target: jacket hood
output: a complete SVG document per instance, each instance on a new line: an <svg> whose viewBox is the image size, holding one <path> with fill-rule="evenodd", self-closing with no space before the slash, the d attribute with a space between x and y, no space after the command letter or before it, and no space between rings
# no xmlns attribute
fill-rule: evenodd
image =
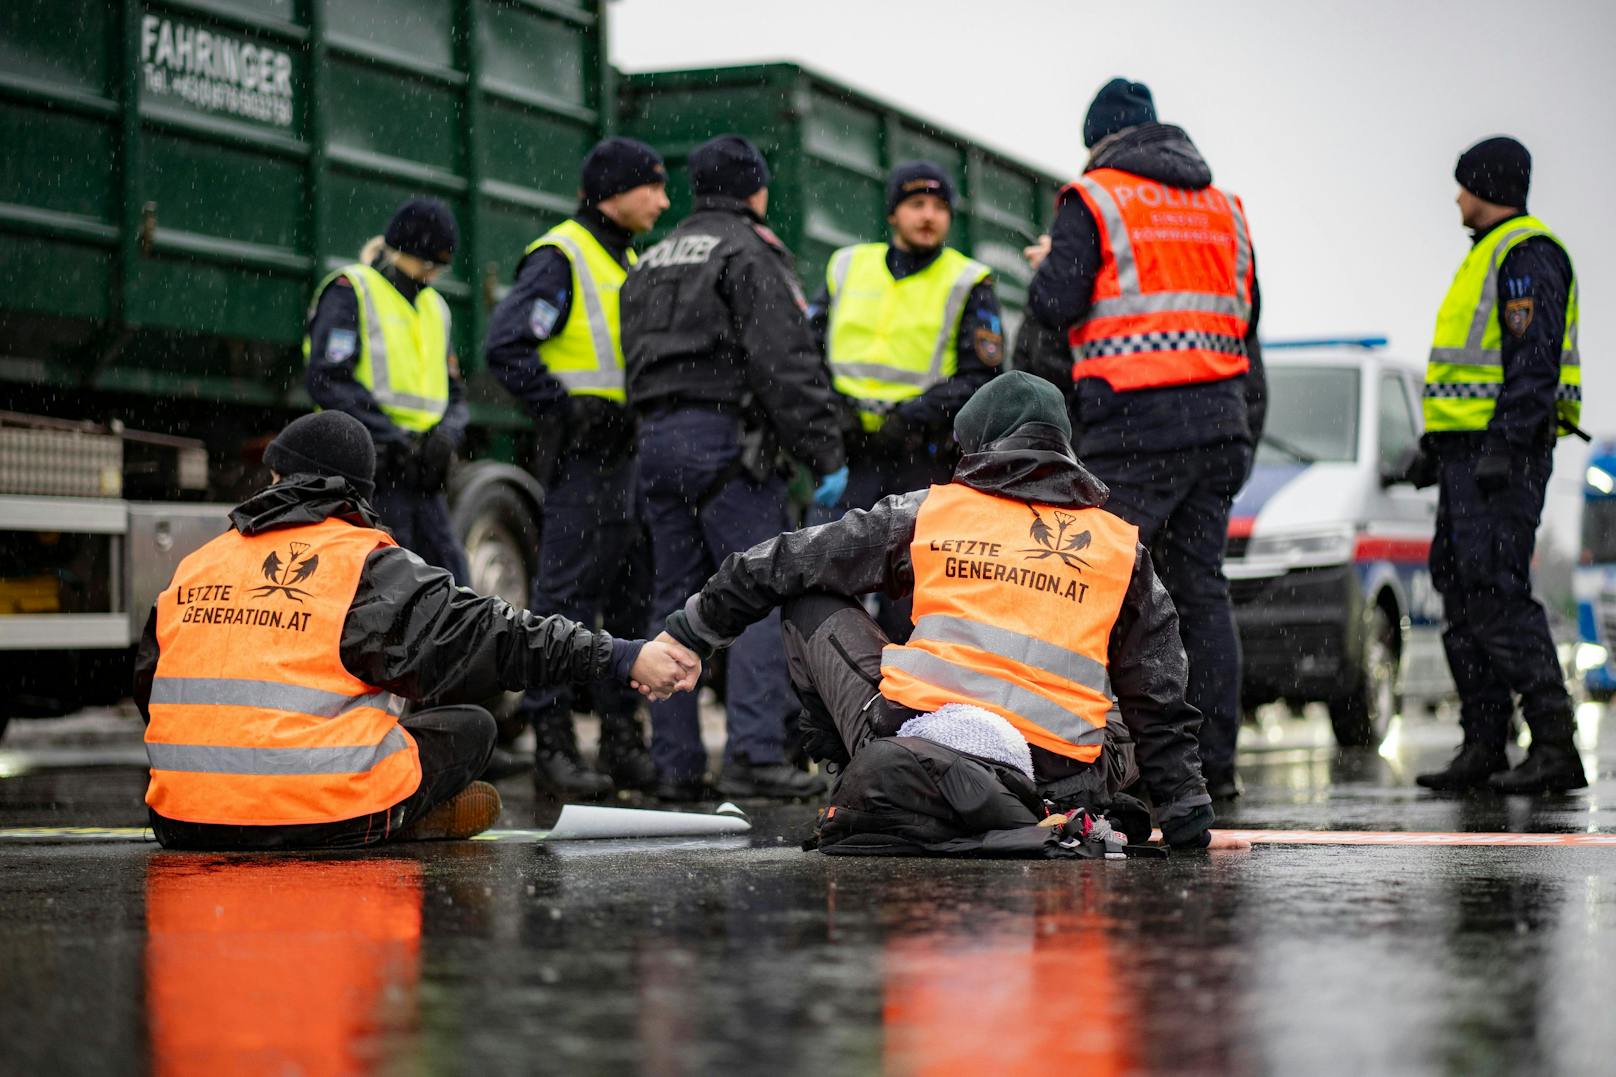
<svg viewBox="0 0 1616 1077"><path fill-rule="evenodd" d="M277 529L310 525L334 517L355 525L381 529L381 524L373 509L344 478L306 474L289 477L258 492L232 510L229 519L240 534L249 536Z"/></svg>
<svg viewBox="0 0 1616 1077"><path fill-rule="evenodd" d="M1110 496L1107 486L1080 464L1073 455L1068 441L1057 428L1043 423L1034 422L1023 425L1006 437L988 444L981 451L964 456L956 468L953 479L983 493L1041 503L1082 508L1103 506Z"/></svg>
<svg viewBox="0 0 1616 1077"><path fill-rule="evenodd" d="M1094 147L1085 172L1101 168L1111 168L1135 174L1175 188L1195 190L1209 186L1213 180L1210 167L1184 131L1177 126L1147 123L1126 129L1104 139Z"/></svg>

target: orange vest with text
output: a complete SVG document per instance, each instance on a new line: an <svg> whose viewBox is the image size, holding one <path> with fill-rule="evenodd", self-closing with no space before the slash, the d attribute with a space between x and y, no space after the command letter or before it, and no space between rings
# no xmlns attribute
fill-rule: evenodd
<svg viewBox="0 0 1616 1077"><path fill-rule="evenodd" d="M950 703L970 704L996 713L1013 723L1029 743L1069 758L1092 763L1102 750L1107 716L1113 705L1107 668L1110 635L1133 574L1138 529L1102 509L1050 506L994 496L957 484L932 487L919 511L911 552L914 569L913 632L907 644L883 648L881 692L888 700L927 713Z"/></svg>
<svg viewBox="0 0 1616 1077"><path fill-rule="evenodd" d="M415 792L422 778L416 743L397 720L405 701L355 677L343 667L339 652L342 629L368 554L394 541L380 531L328 518L320 523L245 536L231 529L186 558L156 602L158 655L145 739L152 772L145 802L165 819L233 825L283 825L334 822L389 809Z"/></svg>
<svg viewBox="0 0 1616 1077"><path fill-rule="evenodd" d="M1121 170L1101 168L1088 173L1062 190L1078 193L1091 212L1099 234L1103 261L1094 283L1088 317L1069 331L1074 379L1103 378L1116 392L1217 381L1243 374L1250 366L1244 342L1250 325L1254 272L1252 248L1240 199L1211 186L1198 190L1175 188Z"/></svg>

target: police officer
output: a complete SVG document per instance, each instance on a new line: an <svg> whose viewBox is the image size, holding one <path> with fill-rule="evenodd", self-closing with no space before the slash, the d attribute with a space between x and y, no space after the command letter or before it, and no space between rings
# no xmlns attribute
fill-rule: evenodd
<svg viewBox="0 0 1616 1077"><path fill-rule="evenodd" d="M1444 599L1446 655L1461 698L1462 747L1445 769L1416 776L1419 785L1443 791L1487 786L1508 793L1562 792L1587 786L1584 770L1573 743L1573 712L1543 608L1531 593L1530 567L1557 435L1580 432L1581 375L1577 347L1577 285L1566 249L1545 223L1525 211L1532 159L1523 145L1510 137L1483 139L1460 156L1455 173L1462 222L1474 240L1441 305L1427 371L1421 456L1410 471L1417 484L1440 483L1437 523L1430 558L1432 581ZM1527 760L1511 771L1505 752L1514 706L1516 694L1532 737Z"/></svg>
<svg viewBox="0 0 1616 1077"><path fill-rule="evenodd" d="M810 320L825 352L835 387L847 400L850 477L846 494L834 508L810 513L810 522L824 522L851 508L869 509L880 497L948 481L953 461L951 429L954 416L971 394L997 372L1004 356L1000 310L988 267L945 245L952 218L954 187L946 172L929 160L899 164L887 178L886 203L892 241L847 246L831 254L824 287L810 307ZM908 614L886 603L881 624L893 639L907 637Z"/></svg>
<svg viewBox="0 0 1616 1077"><path fill-rule="evenodd" d="M1222 563L1230 506L1247 475L1263 421L1263 383L1257 337L1259 299L1251 244L1241 202L1211 184L1211 170L1182 129L1157 123L1152 96L1146 86L1115 78L1099 91L1086 116L1083 139L1092 152L1083 177L1061 191L1052 231L1026 253L1037 271L1029 287L1029 315L1066 336L1071 348L1071 403L1081 459L1112 491L1107 508L1137 525L1181 619L1189 666L1188 700L1206 717L1201 737L1202 767L1214 796L1236 796L1234 757L1240 713L1240 653Z"/></svg>
<svg viewBox="0 0 1616 1077"><path fill-rule="evenodd" d="M634 423L627 406L618 307L619 290L633 261L632 238L649 230L667 206L664 161L650 146L628 138L610 138L596 145L581 163L579 211L529 244L512 288L493 312L484 349L491 372L520 400L540 432L539 471L546 488L544 532L531 606L624 635L642 630L647 616L645 571L633 571L648 557L635 507ZM528 693L521 705L538 738L534 774L541 791L569 797L600 796L613 788L645 789L655 782L655 772L637 715L638 697L619 682L603 681L592 686L592 703L602 722L597 774L580 761L572 720L574 693L567 684Z"/></svg>
<svg viewBox="0 0 1616 1077"><path fill-rule="evenodd" d="M654 617L661 619L680 605L725 557L778 533L786 526L786 486L775 460L782 451L819 477L815 500L827 506L842 497L847 476L835 396L804 316L806 304L793 272L791 255L764 222L770 173L757 147L738 135L724 135L696 147L687 160L694 205L690 216L634 266L620 296L630 404L639 413L642 506L654 548ZM776 617L748 628L730 650L727 696L728 743L717 789L728 796L809 796L821 791L823 782L785 762L785 721L795 711ZM700 796L706 759L699 732L695 699L653 706L652 752L659 772L658 793L669 800Z"/></svg>
<svg viewBox="0 0 1616 1077"><path fill-rule="evenodd" d="M335 272L321 284L312 303L304 349L308 365L305 385L311 398L320 408L343 411L361 421L373 436L377 454L375 509L399 543L450 574L464 587L471 583L464 552L451 529L444 493L453 456L463 441L468 417L447 304L431 284L452 259L458 238L457 224L449 207L434 198L408 200L395 212L383 236L368 243L359 261Z"/></svg>

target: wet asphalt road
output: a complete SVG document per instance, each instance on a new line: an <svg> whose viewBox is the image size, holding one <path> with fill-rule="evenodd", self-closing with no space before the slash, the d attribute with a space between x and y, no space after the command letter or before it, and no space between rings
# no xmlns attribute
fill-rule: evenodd
<svg viewBox="0 0 1616 1077"><path fill-rule="evenodd" d="M411 845L363 853L268 857L164 853L154 845L123 841L0 842L0 1073L651 1073L655 1074L1072 1073L1609 1073L1616 1069L1616 848L1358 848L1273 846L1160 861L1031 863L836 859L798 851L812 808L752 805L750 837L698 841ZM1450 831L1616 831L1616 748L1588 706L1581 731L1600 778L1587 794L1544 801L1438 798L1415 790L1412 773L1447 757L1457 733L1430 720L1406 727L1379 754L1337 754L1317 719L1246 730L1245 795L1225 816L1226 826ZM138 735L128 722L15 723L0 751L0 826L141 823ZM504 827L535 826L537 810L523 780L506 781Z"/></svg>

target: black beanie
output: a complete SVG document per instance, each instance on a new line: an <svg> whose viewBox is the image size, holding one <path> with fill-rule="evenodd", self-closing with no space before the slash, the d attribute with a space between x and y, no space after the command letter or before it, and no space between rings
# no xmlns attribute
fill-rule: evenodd
<svg viewBox="0 0 1616 1077"><path fill-rule="evenodd" d="M416 198L406 202L395 212L384 234L384 243L393 249L438 264L450 263L458 241L458 227L452 211L442 201L432 198Z"/></svg>
<svg viewBox="0 0 1616 1077"><path fill-rule="evenodd" d="M374 491L375 451L371 436L363 424L348 414L337 411L322 411L295 419L266 447L264 462L283 477L299 474L311 474L345 478L362 497L369 499Z"/></svg>
<svg viewBox="0 0 1616 1077"><path fill-rule="evenodd" d="M1090 106L1084 122L1083 133L1085 147L1090 148L1107 136L1128 128L1154 122L1157 118L1151 92L1146 85L1121 78L1113 78L1100 89Z"/></svg>
<svg viewBox="0 0 1616 1077"><path fill-rule="evenodd" d="M1071 435L1071 427L1065 402L1060 391L1049 381L1023 371L1008 371L991 379L971 396L957 414L954 424L955 438L962 452L968 454L980 451L986 446L1009 435L1027 423L1038 422L1058 428L1069 442Z"/></svg>
<svg viewBox="0 0 1616 1077"><path fill-rule="evenodd" d="M594 205L616 195L643 185L665 183L667 176L662 157L649 145L634 139L623 137L611 137L598 142L583 160L580 172L580 186L581 200L584 205Z"/></svg>
<svg viewBox="0 0 1616 1077"><path fill-rule="evenodd" d="M914 195L929 194L939 197L953 210L955 193L951 180L941 167L929 161L917 160L902 163L896 166L889 175L886 191L886 210L889 216L901 202Z"/></svg>
<svg viewBox="0 0 1616 1077"><path fill-rule="evenodd" d="M771 177L767 163L755 145L741 135L725 134L714 138L693 149L688 156L687 163L692 193L697 196L717 195L746 199L768 185Z"/></svg>
<svg viewBox="0 0 1616 1077"><path fill-rule="evenodd" d="M1455 171L1455 178L1460 185L1481 199L1502 206L1525 209L1531 173L1531 156L1522 143L1508 136L1497 136L1480 141L1460 155Z"/></svg>

